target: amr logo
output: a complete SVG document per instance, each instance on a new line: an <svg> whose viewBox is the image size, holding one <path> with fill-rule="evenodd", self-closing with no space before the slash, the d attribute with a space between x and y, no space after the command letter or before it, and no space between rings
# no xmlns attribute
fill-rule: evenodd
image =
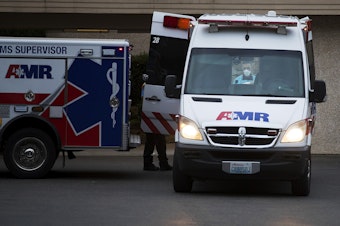
<svg viewBox="0 0 340 226"><path fill-rule="evenodd" d="M217 116L216 120L241 120L258 121L269 122L269 114L260 112L250 112L232 111L223 111Z"/></svg>
<svg viewBox="0 0 340 226"><path fill-rule="evenodd" d="M8 78L23 79L52 79L52 73L51 75L52 67L49 65L24 65L10 64L5 77L5 78L10 79Z"/></svg>

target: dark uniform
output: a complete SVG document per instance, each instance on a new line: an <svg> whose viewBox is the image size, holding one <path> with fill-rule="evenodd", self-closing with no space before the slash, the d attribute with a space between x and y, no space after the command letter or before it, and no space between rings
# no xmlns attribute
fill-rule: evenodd
<svg viewBox="0 0 340 226"><path fill-rule="evenodd" d="M146 140L145 144L143 157L144 159L144 170L150 171L163 170L170 170L173 168L168 164L168 160L166 152L166 144L165 135L161 134L146 133ZM153 163L153 154L152 156L154 149L155 146L158 154L159 164L160 167L155 166Z"/></svg>

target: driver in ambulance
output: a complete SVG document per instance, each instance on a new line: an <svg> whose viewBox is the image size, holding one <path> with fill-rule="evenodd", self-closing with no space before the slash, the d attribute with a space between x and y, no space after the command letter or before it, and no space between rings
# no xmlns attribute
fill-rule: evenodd
<svg viewBox="0 0 340 226"><path fill-rule="evenodd" d="M248 62L244 62L242 65L242 67L243 73L235 78L233 82L233 84L254 84L256 77L256 76L252 74L252 63Z"/></svg>

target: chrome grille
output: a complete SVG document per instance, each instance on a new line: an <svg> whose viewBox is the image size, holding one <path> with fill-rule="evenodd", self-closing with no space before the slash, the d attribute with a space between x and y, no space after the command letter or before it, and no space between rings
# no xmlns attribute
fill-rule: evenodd
<svg viewBox="0 0 340 226"><path fill-rule="evenodd" d="M206 127L205 130L208 138L211 143L215 145L230 147L264 147L273 145L278 137L280 133L280 129L270 128L243 127L246 131L243 142L239 141L242 135L239 132L240 127Z"/></svg>

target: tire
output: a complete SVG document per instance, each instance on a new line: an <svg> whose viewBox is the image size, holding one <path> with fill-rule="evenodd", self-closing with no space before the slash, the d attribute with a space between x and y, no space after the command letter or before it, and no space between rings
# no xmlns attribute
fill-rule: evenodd
<svg viewBox="0 0 340 226"><path fill-rule="evenodd" d="M311 180L311 160L310 158L307 162L307 164L305 172L302 177L301 177L297 180L295 180L291 182L292 186L292 191L293 195L300 196L308 196L310 192Z"/></svg>
<svg viewBox="0 0 340 226"><path fill-rule="evenodd" d="M193 184L193 182L192 178L184 174L179 168L178 160L175 154L173 164L173 187L175 192L191 192Z"/></svg>
<svg viewBox="0 0 340 226"><path fill-rule="evenodd" d="M6 165L9 170L15 177L20 178L41 178L47 175L48 172L50 171L54 164L57 156L56 148L50 136L49 136L40 129L32 128L26 128L17 131L10 136L4 150L4 161Z"/></svg>

